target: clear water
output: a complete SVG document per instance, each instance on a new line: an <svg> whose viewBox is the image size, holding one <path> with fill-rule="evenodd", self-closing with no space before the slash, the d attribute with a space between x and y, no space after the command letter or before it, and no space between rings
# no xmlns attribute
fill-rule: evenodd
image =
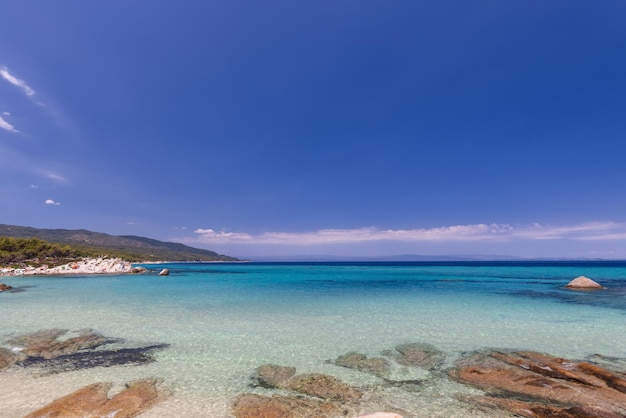
<svg viewBox="0 0 626 418"><path fill-rule="evenodd" d="M378 378L331 365L327 361L352 350L373 356L404 342L428 342L447 352L450 363L463 352L489 347L536 350L574 359L594 354L626 358L626 263L506 263L426 264L422 263L238 264L174 264L153 266L154 274L115 276L2 278L2 282L24 288L25 292L0 294L0 341L18 334L49 328L92 328L107 336L124 338L134 345L169 343L171 347L157 353L157 361L148 365L99 368L42 376L29 369L13 368L0 373L0 417L18 417L84 385L98 381L112 381L118 385L146 376L160 376L173 395L143 416L228 417L230 403L237 393L267 390L249 388L249 378L256 367L267 362L297 367L298 372L325 372L370 390L362 414L395 406L407 411L406 417L486 417L490 414L474 410L456 398L473 390L419 370L408 371L427 382L416 392L382 386ZM604 284L609 289L592 292L574 292L561 287L580 274ZM155 273L167 266L171 276L159 276Z"/></svg>

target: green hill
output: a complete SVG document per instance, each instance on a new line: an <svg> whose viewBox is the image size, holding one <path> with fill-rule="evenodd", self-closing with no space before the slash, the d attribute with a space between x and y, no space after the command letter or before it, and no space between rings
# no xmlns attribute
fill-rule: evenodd
<svg viewBox="0 0 626 418"><path fill-rule="evenodd" d="M194 248L179 243L165 242L138 236L116 236L86 230L46 229L0 224L0 237L23 238L37 238L52 243L70 246L82 254L87 254L95 256L106 255L113 257L120 257L129 261L240 261L235 258L219 254L212 251Z"/></svg>

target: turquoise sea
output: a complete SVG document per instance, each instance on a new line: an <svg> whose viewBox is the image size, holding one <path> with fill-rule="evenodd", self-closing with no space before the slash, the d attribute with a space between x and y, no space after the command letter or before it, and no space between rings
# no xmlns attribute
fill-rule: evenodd
<svg viewBox="0 0 626 418"><path fill-rule="evenodd" d="M578 360L594 354L626 359L626 262L561 262L477 263L230 263L145 265L152 270L149 274L48 277L0 277L0 281L24 291L0 294L0 342L16 335L49 328L90 329L135 345L166 343L171 346L156 353L156 362L137 366L102 367L51 374L40 374L34 369L16 367L0 372L0 417L19 417L84 385L100 381L112 381L119 385L141 377L158 376L172 393L169 399L142 416L149 417L228 417L231 400L241 392L269 393L267 389L250 388L250 377L256 367L267 362L296 367L298 372L325 372L357 386L378 390L363 407L363 413L384 409L392 405L407 411L406 417L492 417L460 400L459 395L478 392L441 376L430 378L424 370L403 370L405 377L423 381L422 386L410 390L385 386L376 377L330 364L330 360L353 350L373 357L404 342L427 342L447 352L450 365L465 352L486 348L509 348L539 351ZM562 287L580 274L590 277L608 288L592 292L575 292ZM170 269L170 276L157 276L162 267Z"/></svg>

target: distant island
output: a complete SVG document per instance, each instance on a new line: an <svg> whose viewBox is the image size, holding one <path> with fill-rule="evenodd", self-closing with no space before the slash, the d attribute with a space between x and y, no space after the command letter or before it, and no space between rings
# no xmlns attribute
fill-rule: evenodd
<svg viewBox="0 0 626 418"><path fill-rule="evenodd" d="M0 266L39 265L57 265L84 258L93 258L102 257L117 258L129 262L181 261L190 262L227 262L240 260L208 250L194 248L179 243L165 242L138 236L117 236L85 230L49 229L42 229L20 226L0 224Z"/></svg>

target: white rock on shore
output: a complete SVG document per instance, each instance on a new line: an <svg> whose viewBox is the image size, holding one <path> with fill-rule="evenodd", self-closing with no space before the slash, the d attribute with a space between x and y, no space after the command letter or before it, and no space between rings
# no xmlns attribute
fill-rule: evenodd
<svg viewBox="0 0 626 418"><path fill-rule="evenodd" d="M46 275L85 274L99 274L122 273L129 272L132 266L130 262L125 261L120 258L85 258L81 260L50 268L45 265L37 268L33 267L19 268L14 269L8 268L0 270L0 276Z"/></svg>

